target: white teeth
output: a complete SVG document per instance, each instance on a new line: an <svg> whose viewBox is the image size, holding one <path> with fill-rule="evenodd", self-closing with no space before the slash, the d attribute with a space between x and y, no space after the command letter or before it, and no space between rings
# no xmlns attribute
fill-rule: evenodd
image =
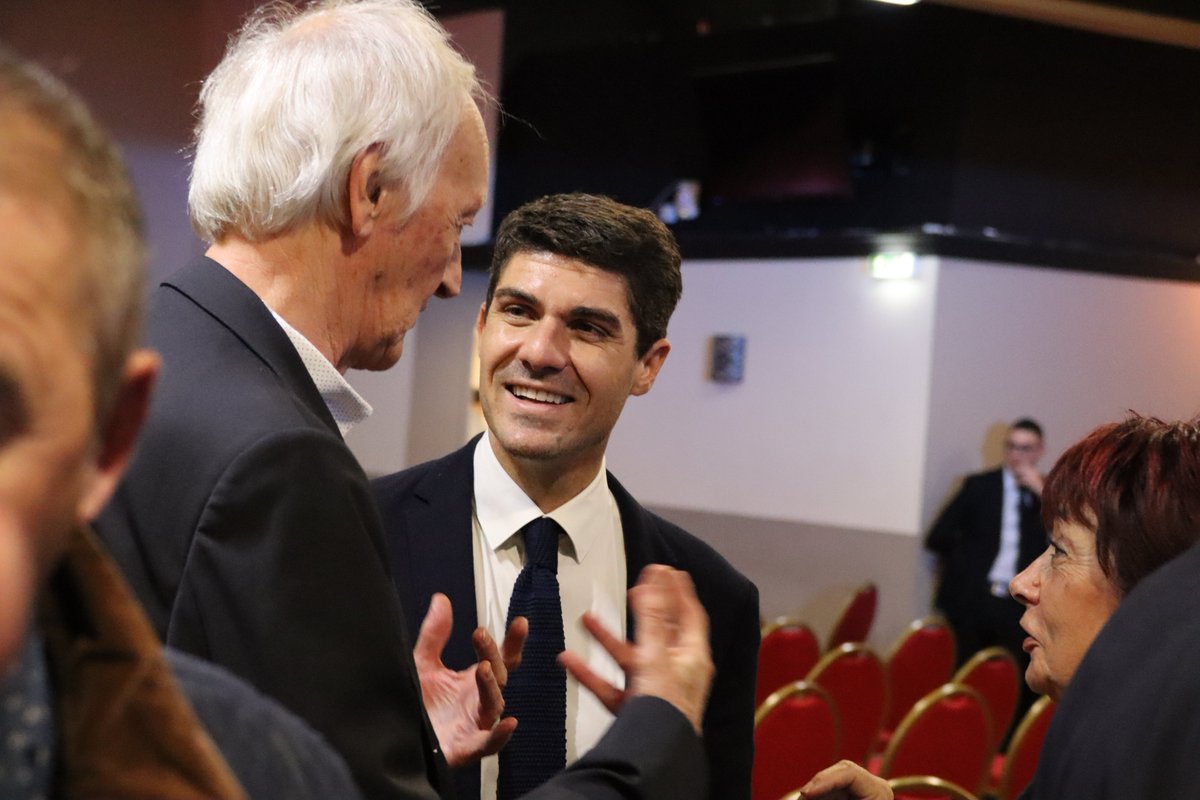
<svg viewBox="0 0 1200 800"><path fill-rule="evenodd" d="M563 404L568 402L568 398L564 396L540 390L517 386L511 387L512 393L519 398L533 400L540 402L555 404Z"/></svg>

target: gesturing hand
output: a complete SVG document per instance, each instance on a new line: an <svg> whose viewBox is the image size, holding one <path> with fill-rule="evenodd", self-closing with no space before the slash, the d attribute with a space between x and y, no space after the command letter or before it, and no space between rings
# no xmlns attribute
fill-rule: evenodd
<svg viewBox="0 0 1200 800"><path fill-rule="evenodd" d="M518 723L515 718L500 719L505 704L501 692L507 681L509 671L517 666L527 632L527 624L523 617L515 619L506 633L502 648L498 648L494 640L484 628L477 628L472 636L478 662L460 672L448 668L442 661L442 653L449 639L453 623L451 603L443 593L433 595L429 610L422 624L414 650L414 657L425 707L447 762L452 766L461 766L497 752L507 743Z"/></svg>
<svg viewBox="0 0 1200 800"><path fill-rule="evenodd" d="M708 640L708 616L696 597L690 577L684 572L660 565L650 565L643 570L636 586L628 592L636 628L636 640L633 644L617 638L589 613L583 616L583 624L626 673L626 690L618 689L593 672L581 657L565 651L559 658L561 664L614 714L627 697L645 695L660 697L678 708L699 732L714 670Z"/></svg>

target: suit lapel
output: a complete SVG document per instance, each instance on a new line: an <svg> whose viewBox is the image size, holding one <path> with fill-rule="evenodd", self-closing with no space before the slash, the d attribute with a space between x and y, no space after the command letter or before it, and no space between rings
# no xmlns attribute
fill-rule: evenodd
<svg viewBox="0 0 1200 800"><path fill-rule="evenodd" d="M211 258L201 258L170 277L161 284L185 295L230 331L272 372L282 380L305 405L334 431L338 432L337 426L291 341L259 297L235 276Z"/></svg>
<svg viewBox="0 0 1200 800"><path fill-rule="evenodd" d="M478 624L475 600L472 509L473 505L473 452L479 436L464 447L443 459L421 479L413 491L418 502L410 503L406 510L406 522L410 529L408 562L411 570L409 577L418 611L417 620L423 619L433 593L440 590L450 598L455 618L452 634L444 654L445 663L459 670L475 662L471 635Z"/></svg>
<svg viewBox="0 0 1200 800"><path fill-rule="evenodd" d="M642 569L649 564L664 561L656 531L651 530L643 510L640 506L615 478L612 474L607 473L607 483L617 503L621 521L625 552L627 590L635 585ZM633 640L635 632L633 613L626 603L627 617L626 621L627 639Z"/></svg>

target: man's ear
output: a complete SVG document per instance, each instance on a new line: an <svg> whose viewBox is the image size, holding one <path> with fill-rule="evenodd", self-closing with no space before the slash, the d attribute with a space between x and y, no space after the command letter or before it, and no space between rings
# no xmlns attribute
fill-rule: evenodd
<svg viewBox="0 0 1200 800"><path fill-rule="evenodd" d="M79 516L80 521L90 521L96 517L113 493L132 455L139 432L146 417L154 387L161 368L161 359L153 351L142 349L132 353L125 363L117 396L108 420L98 432L97 450L89 483L80 501Z"/></svg>
<svg viewBox="0 0 1200 800"><path fill-rule="evenodd" d="M351 230L356 237L365 238L373 231L383 201L390 190L384 187L381 172L382 144L375 143L360 151L352 162L348 178L347 195L349 207L349 218Z"/></svg>
<svg viewBox="0 0 1200 800"><path fill-rule="evenodd" d="M476 335L482 335L483 330L486 320L488 310L486 301L481 303L476 323Z"/></svg>
<svg viewBox="0 0 1200 800"><path fill-rule="evenodd" d="M668 340L664 338L653 343L647 351L645 355L640 358L631 392L632 396L641 396L650 390L670 350L671 346Z"/></svg>

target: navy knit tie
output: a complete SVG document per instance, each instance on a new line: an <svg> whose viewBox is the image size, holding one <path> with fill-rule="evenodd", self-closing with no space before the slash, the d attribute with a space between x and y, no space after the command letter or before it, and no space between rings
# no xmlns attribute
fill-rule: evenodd
<svg viewBox="0 0 1200 800"><path fill-rule="evenodd" d="M557 575L558 538L562 528L550 518L540 517L524 527L526 562L514 585L508 613L508 624L517 616L525 616L529 624L529 634L524 646L520 666L510 674L504 693L506 714L516 717L519 723L513 737L499 755L498 800L513 800L538 787L565 766L566 752L565 708L566 675L555 659L565 647L559 586Z"/></svg>

